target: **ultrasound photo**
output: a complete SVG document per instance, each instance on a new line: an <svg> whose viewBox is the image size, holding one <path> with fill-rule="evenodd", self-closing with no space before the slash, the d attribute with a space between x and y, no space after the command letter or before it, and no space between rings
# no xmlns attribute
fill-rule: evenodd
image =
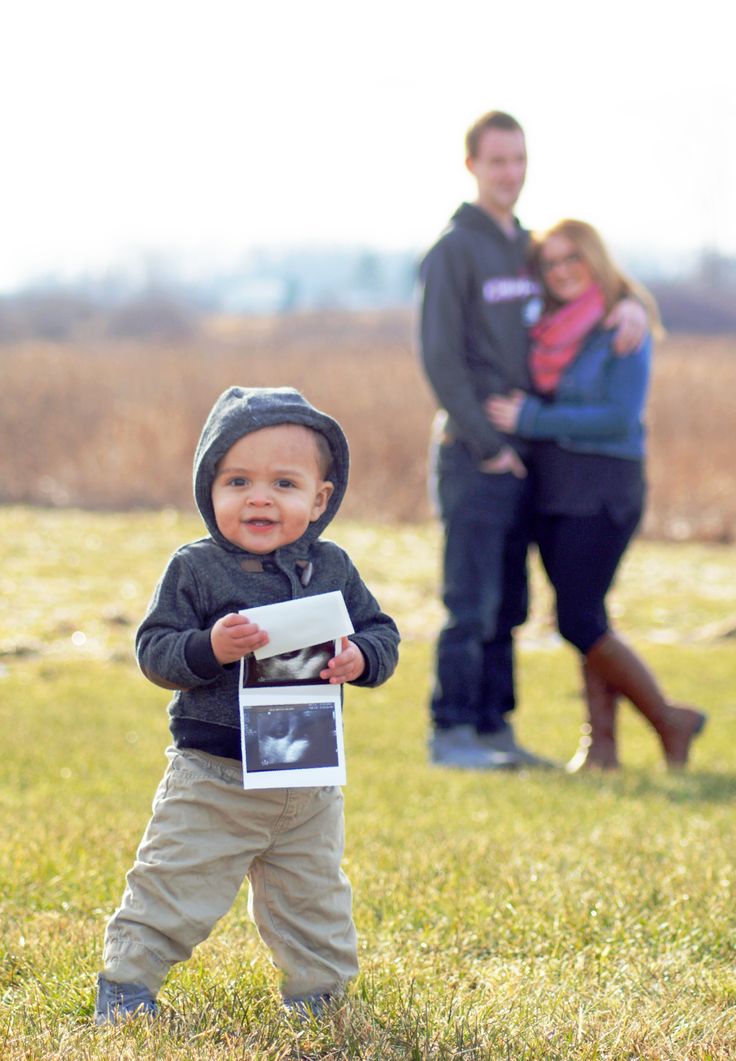
<svg viewBox="0 0 736 1061"><path fill-rule="evenodd" d="M255 772L297 770L338 766L337 720L334 703L313 702L305 705L280 705L274 704L249 706L244 713L245 768L248 774Z"/></svg>
<svg viewBox="0 0 736 1061"><path fill-rule="evenodd" d="M251 686L288 685L308 682L312 684L325 682L319 676L321 670L325 669L327 663L335 654L335 645L332 640L321 644L315 645L259 660L252 658L248 661L248 673L246 685Z"/></svg>

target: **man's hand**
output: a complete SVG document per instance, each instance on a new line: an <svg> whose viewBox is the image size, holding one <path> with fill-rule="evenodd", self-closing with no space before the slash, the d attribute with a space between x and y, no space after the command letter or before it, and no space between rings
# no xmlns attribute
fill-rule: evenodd
<svg viewBox="0 0 736 1061"><path fill-rule="evenodd" d="M366 667L365 657L359 647L346 637L342 637L342 651L328 662L326 669L320 672L320 677L324 680L329 679L330 684L340 684L356 680L362 675Z"/></svg>
<svg viewBox="0 0 736 1061"><path fill-rule="evenodd" d="M627 297L618 302L604 320L604 327L616 330L613 340L613 347L616 354L625 356L634 352L641 346L648 331L648 320L646 311L642 303L632 297Z"/></svg>
<svg viewBox="0 0 736 1061"><path fill-rule="evenodd" d="M247 617L236 613L231 613L214 623L210 633L210 638L214 655L221 665L234 662L268 643L268 634L259 628L256 624L249 621Z"/></svg>
<svg viewBox="0 0 736 1061"><path fill-rule="evenodd" d="M507 434L512 434L516 431L522 407L526 396L522 390L514 390L510 396L494 395L483 404L487 415L497 430Z"/></svg>
<svg viewBox="0 0 736 1061"><path fill-rule="evenodd" d="M518 454L509 446L504 446L495 457L486 459L480 463L479 467L482 472L489 474L503 474L510 473L520 479L526 477L527 471Z"/></svg>

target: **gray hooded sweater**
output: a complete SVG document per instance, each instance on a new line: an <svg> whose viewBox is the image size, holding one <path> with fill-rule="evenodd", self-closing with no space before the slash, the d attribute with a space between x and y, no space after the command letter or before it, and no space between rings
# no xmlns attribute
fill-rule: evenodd
<svg viewBox="0 0 736 1061"><path fill-rule="evenodd" d="M399 633L392 619L381 611L344 549L318 536L335 516L347 488L349 461L347 441L338 423L309 404L299 392L291 388L230 388L218 398L203 428L194 459L194 496L210 535L179 548L171 557L136 636L136 653L141 670L154 684L177 691L169 705L170 725L176 747L194 748L235 759L241 759L238 693L239 664L220 665L211 649L210 632L214 623L226 614L257 606L338 590L342 591L355 632L351 637L366 658L366 669L355 685L378 686L392 674L398 659ZM285 423L298 424L317 430L327 438L333 458L328 477L335 487L325 511L297 541L264 555L249 553L225 538L218 529L210 495L218 461L240 437L258 429Z"/></svg>

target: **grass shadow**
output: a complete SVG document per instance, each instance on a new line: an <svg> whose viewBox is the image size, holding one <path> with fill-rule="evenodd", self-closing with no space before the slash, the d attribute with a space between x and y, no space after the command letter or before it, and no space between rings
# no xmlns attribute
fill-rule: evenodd
<svg viewBox="0 0 736 1061"><path fill-rule="evenodd" d="M732 803L736 798L736 772L690 771L680 774L646 774L628 770L619 774L604 774L582 773L575 775L575 781L599 789L604 785L610 790L614 790L623 798L639 801L654 797L663 799L678 805L697 804L720 805Z"/></svg>

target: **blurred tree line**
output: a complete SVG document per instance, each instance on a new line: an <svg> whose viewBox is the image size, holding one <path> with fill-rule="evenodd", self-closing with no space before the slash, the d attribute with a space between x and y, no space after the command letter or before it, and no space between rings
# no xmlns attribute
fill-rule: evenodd
<svg viewBox="0 0 736 1061"><path fill-rule="evenodd" d="M52 277L12 293L0 295L0 344L34 339L62 342L79 338L175 342L195 338L203 316L219 313L237 316L272 313L280 316L311 310L364 310L408 307L415 293L419 256L412 252L379 252L359 248L309 249L282 251L254 250L237 268L187 281L177 278L175 266L151 268L136 282L121 274L63 282ZM659 279L648 284L658 301L666 329L672 332L699 334L736 334L736 259L706 251L688 276L676 279Z"/></svg>

